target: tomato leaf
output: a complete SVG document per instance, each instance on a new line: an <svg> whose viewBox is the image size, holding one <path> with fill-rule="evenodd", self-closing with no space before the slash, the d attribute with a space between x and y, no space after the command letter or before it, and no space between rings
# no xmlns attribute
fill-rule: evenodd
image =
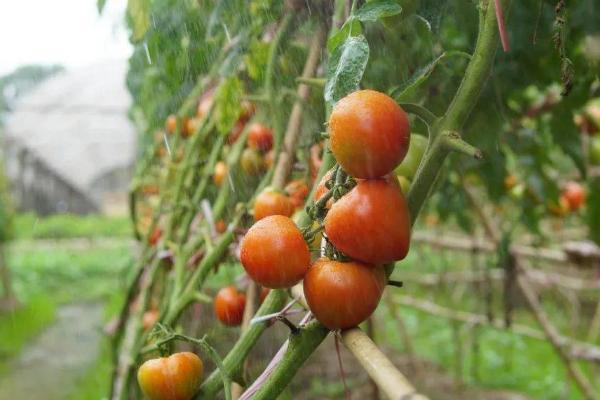
<svg viewBox="0 0 600 400"><path fill-rule="evenodd" d="M372 21L376 21L379 19L396 15L402 13L402 7L394 0L377 0L365 4L353 15L362 22Z"/></svg>
<svg viewBox="0 0 600 400"><path fill-rule="evenodd" d="M325 86L324 97L327 102L333 104L346 95L358 89L369 58L369 46L364 36L360 35L355 37L349 37L331 54L327 71L327 82Z"/></svg>
<svg viewBox="0 0 600 400"><path fill-rule="evenodd" d="M362 27L359 21L352 16L342 25L342 27L328 39L327 46L328 51L331 53L341 44L349 37L358 35L362 34Z"/></svg>
<svg viewBox="0 0 600 400"><path fill-rule="evenodd" d="M409 94L413 93L416 88L426 81L439 63L445 58L456 56L470 58L469 54L459 51L450 51L443 53L426 65L420 68L407 80L398 86L390 90L390 96L399 101L405 100Z"/></svg>
<svg viewBox="0 0 600 400"><path fill-rule="evenodd" d="M132 31L131 41L135 43L142 40L150 26L150 0L128 0L127 12L131 20L133 32Z"/></svg>

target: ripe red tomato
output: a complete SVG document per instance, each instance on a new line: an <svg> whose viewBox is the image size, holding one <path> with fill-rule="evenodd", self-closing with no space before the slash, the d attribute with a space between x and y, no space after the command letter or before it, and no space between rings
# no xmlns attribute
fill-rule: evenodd
<svg viewBox="0 0 600 400"><path fill-rule="evenodd" d="M150 245L151 246L156 246L159 240L162 235L162 230L159 228L161 227L156 226L148 238L148 242Z"/></svg>
<svg viewBox="0 0 600 400"><path fill-rule="evenodd" d="M303 179L298 179L290 182L286 185L284 190L288 194L291 201L294 207L298 208L303 206L306 199L310 191L310 190L306 183Z"/></svg>
<svg viewBox="0 0 600 400"><path fill-rule="evenodd" d="M352 258L369 263L377 264L390 262L403 259L408 252L410 241L410 230L411 224L407 205L398 183L391 178L372 180L362 180L347 194L333 204L325 219L325 233L335 247Z"/></svg>
<svg viewBox="0 0 600 400"><path fill-rule="evenodd" d="M254 206L254 217L256 222L268 216L277 215L281 215L289 217L294 213L294 206L290 198L283 194L272 190L265 190L257 196Z"/></svg>
<svg viewBox="0 0 600 400"><path fill-rule="evenodd" d="M268 152L272 148L273 144L273 133L271 129L262 124L258 123L254 123L249 127L248 137L248 141L247 143L250 148L264 152Z"/></svg>
<svg viewBox="0 0 600 400"><path fill-rule="evenodd" d="M246 298L245 294L240 292L233 286L229 286L219 290L214 300L214 309L217 319L225 325L230 326L239 326L242 322L244 310L246 302Z"/></svg>
<svg viewBox="0 0 600 400"><path fill-rule="evenodd" d="M260 174L264 171L265 163L260 153L256 150L249 148L245 148L241 155L240 163L243 171L246 175L255 176Z"/></svg>
<svg viewBox="0 0 600 400"><path fill-rule="evenodd" d="M202 379L204 369L202 361L196 354L189 352L180 352L167 357L163 357L149 360L143 363L140 367L137 374L138 382L145 396L151 400L190 400L199 389Z"/></svg>
<svg viewBox="0 0 600 400"><path fill-rule="evenodd" d="M278 215L274 215L262 219L254 224L249 230L241 242L240 254L241 262L249 276L264 287L271 288L290 288L303 278L310 263L310 256L308 247L300 230L290 218Z"/></svg>
<svg viewBox="0 0 600 400"><path fill-rule="evenodd" d="M376 309L384 289L386 281L385 270L380 266L356 262L340 262L321 257L308 270L303 283L305 296L310 309L318 320L329 329L347 329L357 325L369 317Z"/></svg>
<svg viewBox="0 0 600 400"><path fill-rule="evenodd" d="M218 161L215 165L213 177L213 182L219 187L225 178L228 172L228 168L225 162L222 161Z"/></svg>
<svg viewBox="0 0 600 400"><path fill-rule="evenodd" d="M170 114L167 118L165 124L165 128L168 133L171 134L175 133L177 129L177 119L175 115L174 114Z"/></svg>
<svg viewBox="0 0 600 400"><path fill-rule="evenodd" d="M568 204L571 211L575 211L579 209L585 202L586 195L583 187L579 183L571 181L567 183L564 189L563 194Z"/></svg>
<svg viewBox="0 0 600 400"><path fill-rule="evenodd" d="M361 90L350 94L339 101L334 108L329 121L330 143L331 149L337 161L347 173L357 178L375 178L385 176L396 168L404 158L409 148L410 136L410 129L407 116L400 106L390 97L382 93L371 90Z"/></svg>

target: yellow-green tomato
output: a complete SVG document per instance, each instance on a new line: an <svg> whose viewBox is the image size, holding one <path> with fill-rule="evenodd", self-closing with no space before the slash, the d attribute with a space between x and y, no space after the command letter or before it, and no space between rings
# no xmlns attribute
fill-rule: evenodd
<svg viewBox="0 0 600 400"><path fill-rule="evenodd" d="M411 134L410 143L407 155L402 162L395 170L395 175L403 176L410 181L414 178L415 175L420 163L427 146L428 139L423 136L416 134Z"/></svg>

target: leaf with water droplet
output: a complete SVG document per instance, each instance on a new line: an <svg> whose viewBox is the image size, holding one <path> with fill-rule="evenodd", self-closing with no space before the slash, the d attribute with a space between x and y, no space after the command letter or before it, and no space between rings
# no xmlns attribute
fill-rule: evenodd
<svg viewBox="0 0 600 400"><path fill-rule="evenodd" d="M367 41L364 36L360 35L361 36L349 37L339 46L335 50L330 57L327 73L327 82L325 88L324 96L326 101L333 104L343 97L359 88L359 84L362 79L369 57L369 46Z"/></svg>

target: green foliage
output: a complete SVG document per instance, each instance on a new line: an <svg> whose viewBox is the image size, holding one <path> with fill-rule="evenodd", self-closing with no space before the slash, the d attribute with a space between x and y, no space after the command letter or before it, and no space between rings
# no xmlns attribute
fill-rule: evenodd
<svg viewBox="0 0 600 400"><path fill-rule="evenodd" d="M242 83L237 77L233 76L222 83L217 90L215 98L216 116L216 121L217 129L223 134L228 133L238 119L241 111L240 105L244 91Z"/></svg>
<svg viewBox="0 0 600 400"><path fill-rule="evenodd" d="M350 93L358 89L369 57L369 47L363 35L348 37L343 43L334 50L328 65L327 78L327 83L325 87L325 100L331 103L335 103L340 99Z"/></svg>
<svg viewBox="0 0 600 400"><path fill-rule="evenodd" d="M131 42L139 42L144 36L150 25L150 0L128 0L127 8L128 16L131 19L132 31Z"/></svg>
<svg viewBox="0 0 600 400"><path fill-rule="evenodd" d="M14 223L15 239L56 239L79 238L112 238L119 237L125 239L131 237L132 233L131 223L126 217L108 217L97 215L92 215L82 216L71 214L57 214L41 218L32 213L16 214Z"/></svg>

